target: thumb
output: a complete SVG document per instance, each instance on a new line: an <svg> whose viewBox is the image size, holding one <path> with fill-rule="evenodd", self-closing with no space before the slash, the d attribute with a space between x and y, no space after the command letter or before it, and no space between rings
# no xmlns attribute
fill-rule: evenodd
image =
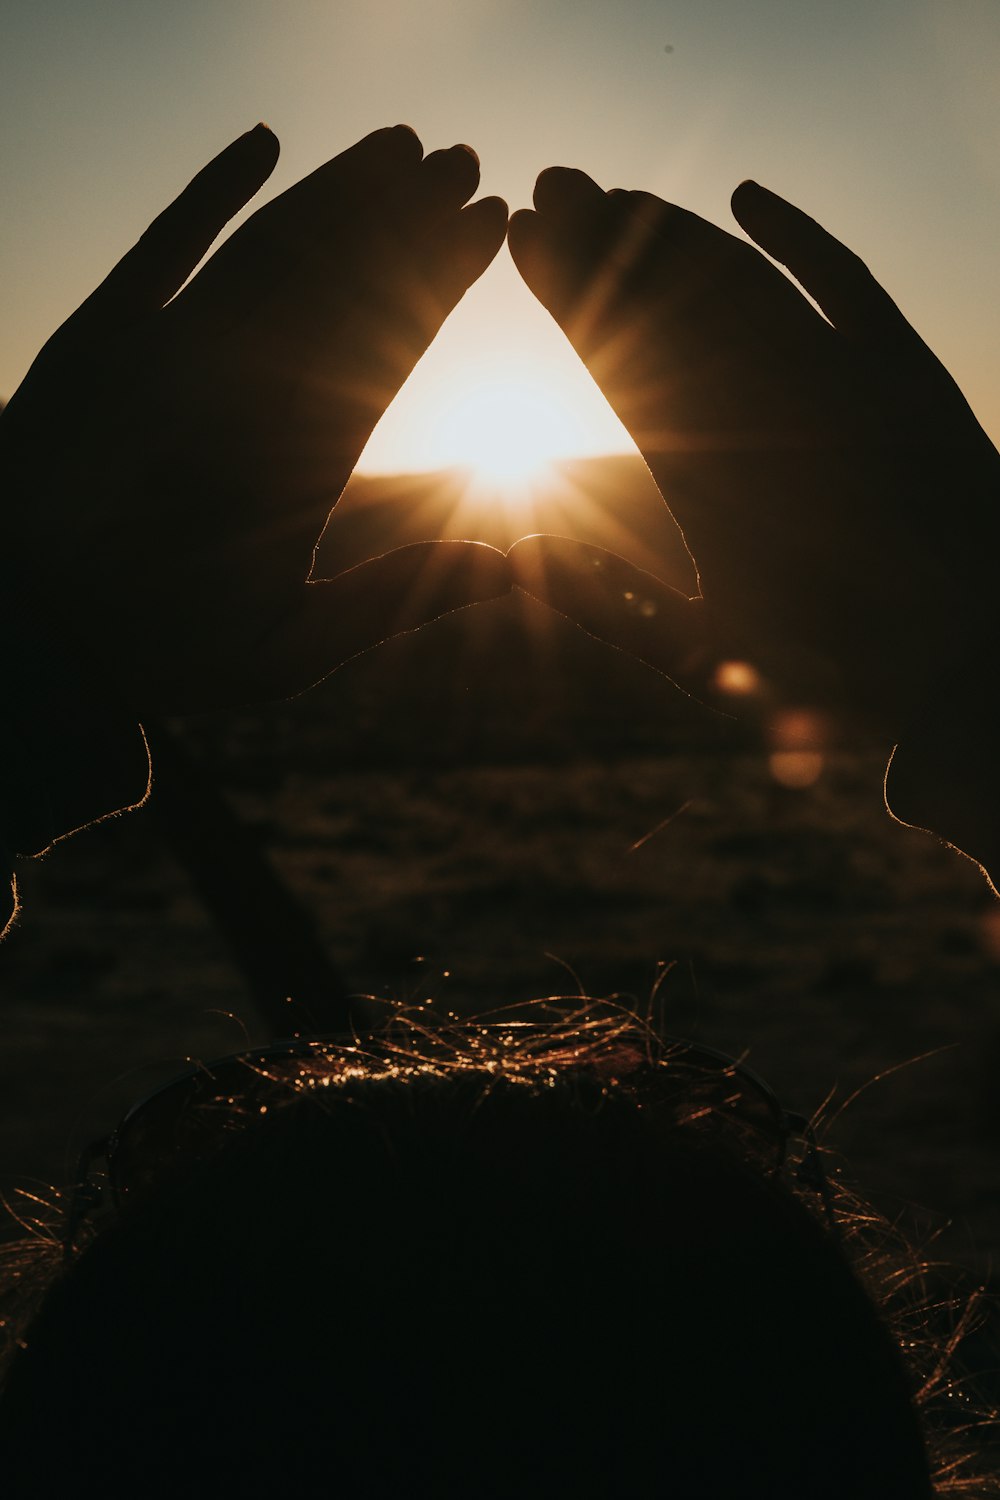
<svg viewBox="0 0 1000 1500"><path fill-rule="evenodd" d="M565 616L593 636L641 660L696 696L703 696L716 663L705 600L690 598L618 555L600 547L557 536L537 535L523 538L510 549L508 556L513 584Z"/></svg>
<svg viewBox="0 0 1000 1500"><path fill-rule="evenodd" d="M365 562L329 580L304 584L299 607L270 635L261 656L261 693L286 696L318 683L346 661L392 637L413 630L451 611L509 593L512 584L505 554L485 544L463 541L434 541L407 545Z"/></svg>

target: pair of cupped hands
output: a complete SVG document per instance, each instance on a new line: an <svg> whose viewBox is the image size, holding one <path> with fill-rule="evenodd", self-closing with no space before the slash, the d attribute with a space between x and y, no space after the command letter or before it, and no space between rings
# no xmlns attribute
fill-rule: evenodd
<svg viewBox="0 0 1000 1500"><path fill-rule="evenodd" d="M782 702L806 704L894 744L935 686L967 673L969 646L989 631L998 557L1000 461L952 380L858 258L798 209L751 182L735 190L734 217L761 249L645 192L603 191L581 171L551 167L537 179L533 210L509 215L500 198L470 202L480 180L476 155L463 145L425 155L418 137L404 125L371 134L258 211L187 281L225 224L257 191L277 162L277 138L259 125L211 161L50 341L0 418L0 459L9 493L1 519L12 610L136 717L298 693L368 646L455 608L520 587L700 694L720 660L749 660ZM522 278L568 336L643 454L695 560L689 596L612 553L565 538L525 537L505 555L477 542L430 542L398 548L327 580L310 572L318 537L375 424L456 303L506 240Z"/></svg>

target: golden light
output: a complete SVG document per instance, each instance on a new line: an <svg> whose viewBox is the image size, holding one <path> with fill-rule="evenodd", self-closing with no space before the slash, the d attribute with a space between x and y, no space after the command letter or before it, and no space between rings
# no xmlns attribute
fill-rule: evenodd
<svg viewBox="0 0 1000 1500"><path fill-rule="evenodd" d="M828 724L825 715L810 709L797 708L782 710L773 716L770 726L770 738L776 750L821 750L828 742L830 737Z"/></svg>
<svg viewBox="0 0 1000 1500"><path fill-rule="evenodd" d="M793 789L801 789L812 785L819 779L824 767L824 757L821 753L813 751L776 751L769 756L769 765L772 777L781 785Z"/></svg>
<svg viewBox="0 0 1000 1500"><path fill-rule="evenodd" d="M824 715L808 709L786 709L776 714L770 725L770 736L773 748L769 761L771 775L779 784L789 788L800 789L813 785L820 778L825 766L824 748L829 740L829 726Z"/></svg>
<svg viewBox="0 0 1000 1500"><path fill-rule="evenodd" d="M467 472L472 490L502 494L505 500L529 503L535 492L551 479L551 465L587 452L594 436L585 411L582 415L572 392L554 378L551 371L533 369L530 360L510 358L464 369L452 369L447 379L426 384L419 405L420 442L414 448L415 467L427 469L461 468Z"/></svg>
<svg viewBox="0 0 1000 1500"><path fill-rule="evenodd" d="M370 474L412 473L464 469L478 488L514 490L544 481L547 466L557 461L633 451L631 440L556 324L526 290L508 256L502 254L470 291L419 362L379 423L358 463L359 469Z"/></svg>
<svg viewBox="0 0 1000 1500"><path fill-rule="evenodd" d="M450 450L453 462L470 469L478 480L491 484L518 486L533 478L539 478L554 460L576 453L582 440L577 424L557 393L521 371L500 372L465 389L458 389L450 402L444 403L433 425L444 452Z"/></svg>
<svg viewBox="0 0 1000 1500"><path fill-rule="evenodd" d="M463 537L505 547L531 532L552 532L608 548L656 574L668 558L667 572L680 588L694 588L693 572L682 538L625 429L553 319L526 291L509 258L500 255L443 327L377 425L356 466L361 483L404 485L406 538Z"/></svg>
<svg viewBox="0 0 1000 1500"><path fill-rule="evenodd" d="M749 662L738 660L727 660L719 663L713 675L712 684L716 690L729 695L747 697L759 693L763 686L763 681L757 669Z"/></svg>

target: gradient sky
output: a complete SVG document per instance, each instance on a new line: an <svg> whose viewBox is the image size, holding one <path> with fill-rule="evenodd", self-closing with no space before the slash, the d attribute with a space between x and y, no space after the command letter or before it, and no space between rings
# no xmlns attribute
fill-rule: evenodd
<svg viewBox="0 0 1000 1500"><path fill-rule="evenodd" d="M464 139L481 153L484 189L526 206L537 171L553 162L582 166L603 185L648 188L730 228L728 193L750 175L800 204L861 253L958 380L994 440L1000 440L1000 314L996 262L1000 227L1000 0L472 0L4 0L1 49L0 394L11 394L39 346L202 163L260 118L282 139L282 159L260 202L376 126L405 120L430 149ZM369 469L425 467L461 456L448 432L448 411L461 393L530 371L553 429L566 418L566 446L625 447L621 430L557 331L524 290L504 253L454 315L383 424L366 456Z"/></svg>

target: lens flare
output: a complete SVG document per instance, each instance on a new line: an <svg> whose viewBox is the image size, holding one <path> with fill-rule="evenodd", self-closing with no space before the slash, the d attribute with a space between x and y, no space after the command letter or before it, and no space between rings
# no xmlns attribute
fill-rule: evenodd
<svg viewBox="0 0 1000 1500"><path fill-rule="evenodd" d="M782 786L800 789L813 785L823 773L826 758L824 752L830 738L830 726L824 715L808 708L792 708L783 710L774 716L770 726L771 752L769 759L770 775Z"/></svg>
<svg viewBox="0 0 1000 1500"><path fill-rule="evenodd" d="M821 753L813 751L775 751L769 756L769 766L773 779L781 785L793 789L801 789L812 785L819 779L824 767L824 757Z"/></svg>
<svg viewBox="0 0 1000 1500"><path fill-rule="evenodd" d="M758 671L751 663L740 660L729 660L718 663L711 683L718 692L737 697L748 697L760 693L763 687L763 681Z"/></svg>

